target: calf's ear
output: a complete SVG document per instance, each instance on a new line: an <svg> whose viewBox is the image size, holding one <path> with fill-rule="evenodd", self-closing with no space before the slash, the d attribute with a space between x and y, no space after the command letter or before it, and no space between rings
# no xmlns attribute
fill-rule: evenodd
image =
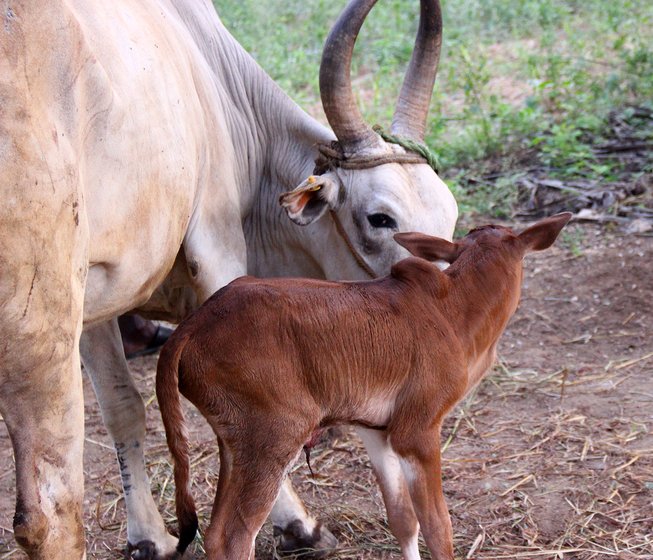
<svg viewBox="0 0 653 560"><path fill-rule="evenodd" d="M398 233L394 235L395 241L410 252L413 255L431 261L443 260L449 263L454 263L460 252L460 247L456 244L441 238L435 237L420 233L412 232Z"/></svg>
<svg viewBox="0 0 653 560"><path fill-rule="evenodd" d="M317 176L312 175L291 191L280 194L279 203L285 210L292 221L300 225L307 225L314 222L324 214L328 208L336 209L341 201L340 189L337 183L327 175Z"/></svg>
<svg viewBox="0 0 653 560"><path fill-rule="evenodd" d="M518 238L521 242L526 252L544 250L552 245L565 225L568 223L572 216L570 212L565 212L544 219L531 226L519 234Z"/></svg>

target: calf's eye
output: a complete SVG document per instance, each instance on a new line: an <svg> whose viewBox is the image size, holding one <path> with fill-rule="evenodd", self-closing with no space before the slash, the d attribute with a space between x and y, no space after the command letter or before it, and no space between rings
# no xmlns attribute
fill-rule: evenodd
<svg viewBox="0 0 653 560"><path fill-rule="evenodd" d="M397 223L395 219L383 213L375 213L367 216L367 219L370 225L375 228L382 228L397 229Z"/></svg>

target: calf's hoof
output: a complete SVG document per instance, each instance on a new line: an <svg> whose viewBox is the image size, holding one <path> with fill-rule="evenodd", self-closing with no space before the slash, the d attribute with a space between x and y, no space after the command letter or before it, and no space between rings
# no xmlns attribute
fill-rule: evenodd
<svg viewBox="0 0 653 560"><path fill-rule="evenodd" d="M282 553L291 553L313 558L324 558L337 547L338 541L331 532L319 521L311 532L307 531L300 521L296 520L289 524L286 528L274 527L274 533L277 543L277 549Z"/></svg>

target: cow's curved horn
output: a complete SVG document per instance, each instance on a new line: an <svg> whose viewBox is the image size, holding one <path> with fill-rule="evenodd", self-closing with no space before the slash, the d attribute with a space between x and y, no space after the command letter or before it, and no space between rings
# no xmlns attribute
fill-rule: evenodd
<svg viewBox="0 0 653 560"><path fill-rule="evenodd" d="M439 61L442 38L442 14L439 0L421 0L420 22L413 52L396 107L391 128L393 134L422 142L424 138L428 112Z"/></svg>
<svg viewBox="0 0 653 560"><path fill-rule="evenodd" d="M323 51L320 69L320 90L323 107L327 118L335 134L346 152L355 152L379 143L379 137L365 122L356 104L352 89L350 76L351 62L355 41L366 16L375 4L377 0L352 0L338 18L327 38Z"/></svg>

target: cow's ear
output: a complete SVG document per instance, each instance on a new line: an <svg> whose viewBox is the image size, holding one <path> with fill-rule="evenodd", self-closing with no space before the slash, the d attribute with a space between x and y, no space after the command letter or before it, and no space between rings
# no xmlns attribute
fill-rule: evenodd
<svg viewBox="0 0 653 560"><path fill-rule="evenodd" d="M431 261L442 260L452 264L459 256L461 248L459 244L441 238L430 236L425 234L412 232L398 233L394 235L395 241L408 250L413 255Z"/></svg>
<svg viewBox="0 0 653 560"><path fill-rule="evenodd" d="M300 225L308 225L322 216L329 208L336 209L341 199L339 184L327 175L310 176L296 188L280 195L279 202L286 211L290 219Z"/></svg>

